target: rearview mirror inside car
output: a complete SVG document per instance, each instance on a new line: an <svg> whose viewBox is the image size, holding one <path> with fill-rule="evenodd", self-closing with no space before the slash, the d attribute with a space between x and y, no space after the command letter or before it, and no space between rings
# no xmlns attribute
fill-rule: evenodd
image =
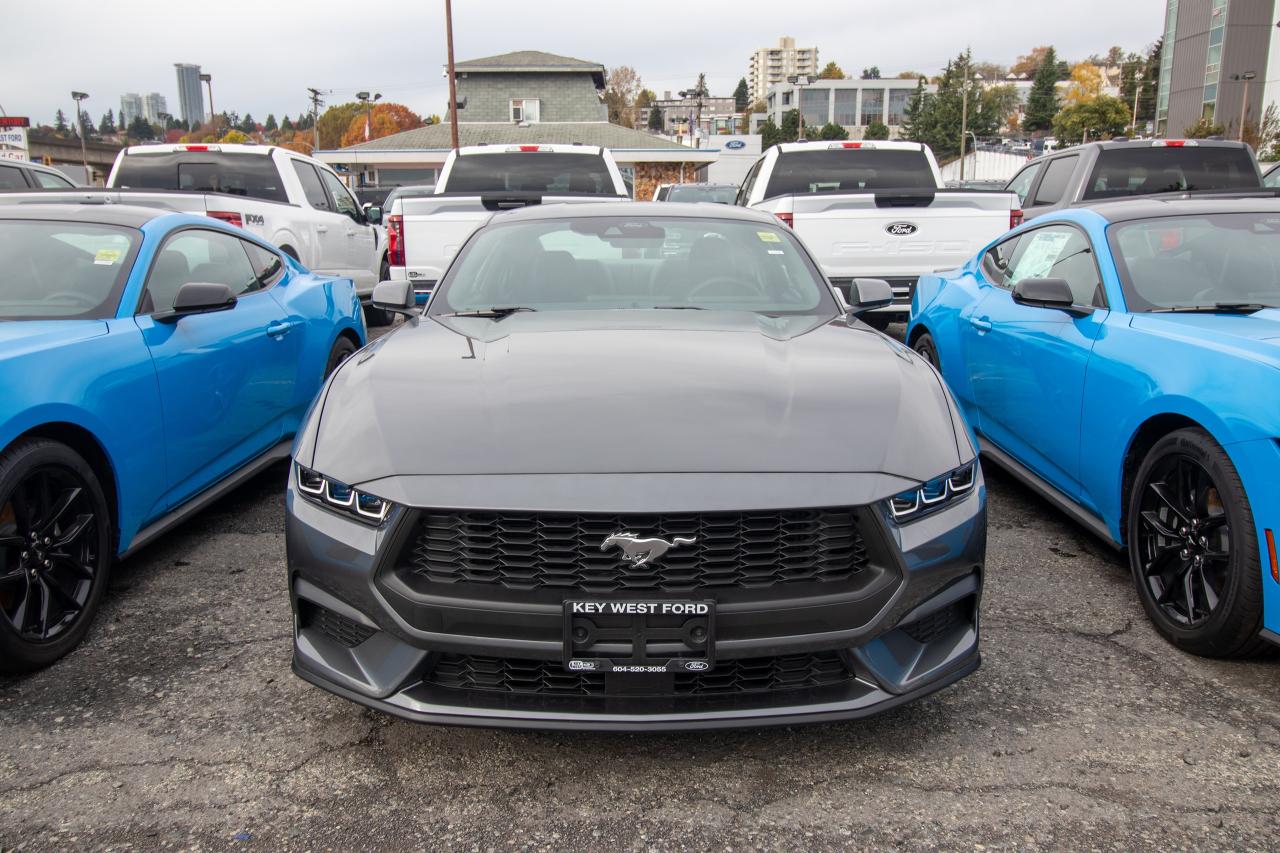
<svg viewBox="0 0 1280 853"><path fill-rule="evenodd" d="M1068 282L1061 278L1028 278L1015 283L1012 297L1015 302L1026 306L1062 310L1074 313L1078 310L1074 304L1074 297Z"/></svg>
<svg viewBox="0 0 1280 853"><path fill-rule="evenodd" d="M221 283L189 282L182 285L175 298L172 309L165 311L157 312L151 316L156 322L167 323L175 322L183 316L216 312L232 309L236 304L236 297L230 287Z"/></svg>
<svg viewBox="0 0 1280 853"><path fill-rule="evenodd" d="M892 304L894 296L891 286L885 281L881 279L863 278L854 278L850 288L850 313L856 317L875 309L886 307Z"/></svg>
<svg viewBox="0 0 1280 853"><path fill-rule="evenodd" d="M406 280L387 280L377 284L373 292L371 301L374 307L410 316L417 313L418 309L412 283Z"/></svg>

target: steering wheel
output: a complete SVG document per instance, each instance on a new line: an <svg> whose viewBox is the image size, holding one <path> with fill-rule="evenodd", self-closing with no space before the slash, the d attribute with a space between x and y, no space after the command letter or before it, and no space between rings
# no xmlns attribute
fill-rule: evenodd
<svg viewBox="0 0 1280 853"><path fill-rule="evenodd" d="M749 282L732 276L716 276L705 280L692 288L686 299L691 302L705 291L716 285L729 285L732 291L741 291L745 284L753 291L753 295L763 298L766 294L758 282Z"/></svg>
<svg viewBox="0 0 1280 853"><path fill-rule="evenodd" d="M89 296L80 292L72 291L62 291L49 294L46 297L46 301L55 301L61 298L67 298L74 302L78 302L86 308L93 308L100 304L100 302Z"/></svg>

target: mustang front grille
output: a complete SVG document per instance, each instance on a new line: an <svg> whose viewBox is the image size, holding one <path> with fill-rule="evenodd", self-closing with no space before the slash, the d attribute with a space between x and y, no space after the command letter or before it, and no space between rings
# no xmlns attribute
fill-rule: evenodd
<svg viewBox="0 0 1280 853"><path fill-rule="evenodd" d="M399 568L431 583L496 585L515 590L543 589L599 593L652 591L682 593L722 589L764 589L780 585L842 582L864 570L869 562L854 507L746 512L643 515L566 514L423 511L399 561ZM605 539L622 531L667 540L692 539L641 565L626 561L619 548L602 548Z"/></svg>

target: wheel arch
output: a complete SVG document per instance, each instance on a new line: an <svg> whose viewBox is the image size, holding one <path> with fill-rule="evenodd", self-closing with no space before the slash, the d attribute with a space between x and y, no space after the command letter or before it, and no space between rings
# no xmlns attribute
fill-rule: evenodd
<svg viewBox="0 0 1280 853"><path fill-rule="evenodd" d="M1120 509L1119 533L1122 545L1127 545L1129 510L1128 500L1138 468L1156 443L1166 436L1181 429L1194 428L1204 431L1212 436L1212 432L1202 423L1187 415L1174 412L1163 412L1149 417L1139 425L1131 437L1124 455L1121 470L1119 505Z"/></svg>
<svg viewBox="0 0 1280 853"><path fill-rule="evenodd" d="M104 445L92 432L79 424L63 421L51 421L30 428L16 437L13 443L29 438L43 438L61 443L71 448L84 459L98 478L108 505L112 531L112 551L118 551L120 540L120 505L119 482L114 465Z"/></svg>

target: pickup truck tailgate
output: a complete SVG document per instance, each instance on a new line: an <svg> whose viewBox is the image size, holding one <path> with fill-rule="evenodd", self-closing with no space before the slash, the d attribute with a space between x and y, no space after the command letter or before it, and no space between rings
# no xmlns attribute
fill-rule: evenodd
<svg viewBox="0 0 1280 853"><path fill-rule="evenodd" d="M1017 203L1012 193L910 190L900 194L874 193L796 195L792 199L793 228L814 253L829 278L870 277L892 278L905 277L914 278L934 270L959 266L1010 227L1010 213Z"/></svg>

